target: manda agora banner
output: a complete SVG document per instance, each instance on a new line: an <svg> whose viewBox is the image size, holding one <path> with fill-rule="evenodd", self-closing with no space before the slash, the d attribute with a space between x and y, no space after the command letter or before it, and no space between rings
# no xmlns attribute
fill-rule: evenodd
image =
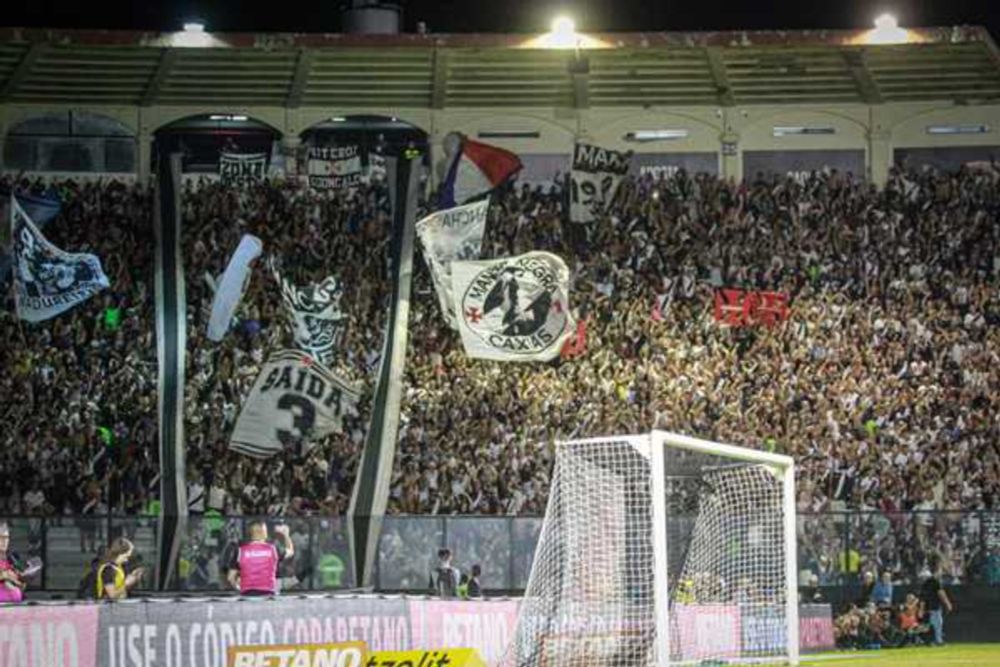
<svg viewBox="0 0 1000 667"><path fill-rule="evenodd" d="M490 260L456 262L452 263L452 290L461 338L467 354L474 358L508 361L548 361L558 355L564 342L575 332L576 322L570 311L569 296L569 271L562 258L550 253L536 251L513 257Z"/></svg>

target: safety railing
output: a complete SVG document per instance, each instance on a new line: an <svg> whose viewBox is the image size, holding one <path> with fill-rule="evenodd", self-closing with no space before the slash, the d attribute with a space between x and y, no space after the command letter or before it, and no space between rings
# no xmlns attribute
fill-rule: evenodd
<svg viewBox="0 0 1000 667"><path fill-rule="evenodd" d="M867 572L892 571L895 582L915 583L923 570L939 564L943 583L1000 586L1000 512L972 511L913 512L836 512L800 514L798 520L799 586L855 586ZM374 588L383 592L427 591L430 570L439 548L451 548L456 566L465 573L476 563L482 567L482 585L487 592L519 593L525 587L542 522L540 517L405 515L384 518L377 553ZM157 562L157 518L147 516L4 516L11 529L11 549L23 558L40 557L46 563L40 576L31 582L30 589L71 597L95 557L114 537L125 536L133 541L137 560L150 567ZM284 590L320 591L357 588L345 517L308 517L267 518L269 524L286 523L296 548L295 557L283 564L279 572ZM226 572L253 516L193 516L188 519L172 591L195 593L221 593L227 591ZM151 576L143 584L148 591L153 585Z"/></svg>

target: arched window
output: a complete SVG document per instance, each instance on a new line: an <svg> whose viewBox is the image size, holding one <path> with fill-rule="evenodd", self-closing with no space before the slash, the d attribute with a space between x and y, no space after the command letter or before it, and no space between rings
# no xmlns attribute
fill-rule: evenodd
<svg viewBox="0 0 1000 667"><path fill-rule="evenodd" d="M4 169L46 172L134 173L136 164L136 140L133 132L119 121L102 115L85 112L66 111L49 113L27 119L10 128L4 142Z"/></svg>

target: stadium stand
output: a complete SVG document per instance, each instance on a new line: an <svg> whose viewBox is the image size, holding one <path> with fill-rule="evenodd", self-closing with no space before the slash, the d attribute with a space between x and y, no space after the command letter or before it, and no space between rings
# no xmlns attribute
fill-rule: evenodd
<svg viewBox="0 0 1000 667"><path fill-rule="evenodd" d="M40 191L52 183L63 202L63 212L44 230L58 246L98 253L114 286L80 308L39 326L16 321L8 299L0 318L5 340L20 342L0 348L0 387L5 396L25 396L0 406L8 426L0 437L0 514L50 517L51 533L67 558L107 537L103 522L70 515L155 515L157 488L150 196L145 186L156 127L215 105L228 113L246 108L276 126L284 151L313 121L328 120L330 106L461 124L461 110L488 109L464 130L497 125L507 109L547 108L533 124L530 110L505 126L509 131L543 127L537 147L529 137L510 140L525 156L529 181L494 193L483 257L497 257L542 248L565 257L573 272L573 306L586 323L586 353L539 368L469 360L441 316L424 262L417 262L402 424L389 510L396 514L537 516L544 512L552 441L586 433L644 432L656 427L791 454L797 459L804 569L821 584L855 580L868 568L912 580L932 557L944 562L947 583L1000 581L996 358L999 166L988 138L896 143L889 125L971 127L1000 89L996 46L977 28L920 31L921 44L868 48L846 34L824 36L766 33L737 46L734 35L620 37L621 46L588 52L587 74L566 72L572 54L515 46L512 38L418 38L377 51L362 39L288 36L281 48L264 48L250 36L217 36L218 43L198 53L157 36L2 31L6 187L16 191ZM204 338L211 292L203 276L217 277L242 233L259 235L270 252L292 260L288 276L303 284L334 272L344 285L350 324L337 368L364 382L378 363L388 290L387 195L379 185L365 185L350 195L314 192L291 177L228 188L209 178L188 179L182 198L188 296L187 404L185 405L189 487L198 513L336 518L345 511L371 406L302 460L287 456L257 463L226 451L228 433L265 355L290 333L280 324L280 297L270 273L257 266L236 333L217 346ZM689 153L710 153L706 172L668 167L629 176L612 210L588 235L565 226L563 184L546 164L564 163L571 133L560 113L593 113L592 132L624 147L626 132L656 119L642 105L669 106L662 123L690 123ZM38 150L46 142L21 125L48 105L81 105L129 121L131 180L95 180L112 169L95 167L84 177L53 173ZM830 130L834 139L806 136L795 150L827 152L840 142L860 155L856 170L802 167L757 172L751 148L780 152L779 123ZM719 327L712 305L718 287L786 293L792 317L773 327ZM434 537L414 562L402 548L424 534L403 524L389 524L383 553L400 588L421 587ZM489 562L490 545L506 540L507 524L477 545L472 539L461 558L484 561L484 581L506 580L507 563ZM917 150L939 148L940 168L927 168ZM213 542L210 559L221 560L225 540ZM105 154L123 138L107 130ZM821 113L816 105L835 105L842 113ZM51 531L81 521L78 532Z"/></svg>

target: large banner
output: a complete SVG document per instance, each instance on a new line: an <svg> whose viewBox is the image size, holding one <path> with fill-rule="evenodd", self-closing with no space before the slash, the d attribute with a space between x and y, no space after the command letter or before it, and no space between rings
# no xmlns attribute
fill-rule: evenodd
<svg viewBox="0 0 1000 667"><path fill-rule="evenodd" d="M458 329L451 284L451 262L475 260L480 256L489 205L489 199L467 205L436 212L416 223L416 230L424 249L424 256L431 274L444 318L453 328Z"/></svg>
<svg viewBox="0 0 1000 667"><path fill-rule="evenodd" d="M41 607L15 606L0 608L0 667L34 667L38 666L69 667L95 667L96 641L100 608L96 605L64 606Z"/></svg>
<svg viewBox="0 0 1000 667"><path fill-rule="evenodd" d="M409 617L405 601L343 598L333 599L298 597L293 599L262 600L125 603L103 606L101 610L97 665L124 667L225 667L228 647L260 644L312 644L332 642L365 641L371 651L411 649Z"/></svg>
<svg viewBox="0 0 1000 667"><path fill-rule="evenodd" d="M242 298L250 277L250 264L262 253L262 241L254 235L246 234L242 238L218 283L213 300L208 328L208 339L220 342L229 329L230 323Z"/></svg>
<svg viewBox="0 0 1000 667"><path fill-rule="evenodd" d="M283 301L291 319L295 343L316 358L324 365L329 366L333 365L336 348L340 345L346 318L340 307L342 292L342 286L336 278L331 276L318 283L311 284L304 288L299 288L282 277L276 265L273 261L271 267L276 281L280 287Z"/></svg>
<svg viewBox="0 0 1000 667"><path fill-rule="evenodd" d="M39 665L73 667L225 667L228 647L255 645L294 645L363 641L371 651L402 651L435 648L467 647L477 649L487 664L498 665L513 635L521 600L452 601L379 596L321 596L269 599L226 599L132 600L111 604L49 604L0 608L0 664L4 667L35 667ZM676 606L672 637L678 652L686 656L733 655L748 635L741 625L755 626L756 611L727 605ZM830 605L800 605L800 648L813 651L833 648L832 618ZM553 642L562 633L593 632L592 643L627 632L644 631L646 626L624 623L619 615L608 625L599 618L554 618L550 630ZM766 632L774 641L755 637L742 650L773 650L782 646L770 626ZM579 649L579 639L566 649Z"/></svg>
<svg viewBox="0 0 1000 667"><path fill-rule="evenodd" d="M30 322L44 321L70 309L88 299L110 285L102 269L100 261L95 255L82 253L74 254L65 252L48 241L24 211L15 197L10 200L11 222L11 235L13 246L15 295L18 317Z"/></svg>
<svg viewBox="0 0 1000 667"><path fill-rule="evenodd" d="M621 152L583 143L576 143L572 165L570 189L570 221L577 223L590 223L597 219L612 201L623 177L629 170L632 157L632 152Z"/></svg>
<svg viewBox="0 0 1000 667"><path fill-rule="evenodd" d="M309 148L307 166L310 186L317 189L341 189L356 186L361 182L363 172L359 145L348 145L336 147L321 147L313 146Z"/></svg>
<svg viewBox="0 0 1000 667"><path fill-rule="evenodd" d="M494 260L453 262L452 267L452 287L460 333L466 352L470 357L506 361L548 361L558 355L565 340L574 333L576 324L569 307L569 271L561 257L545 252L531 252L519 256Z"/></svg>
<svg viewBox="0 0 1000 667"><path fill-rule="evenodd" d="M272 355L263 367L242 407L230 441L230 449L256 458L267 458L287 448L300 456L306 454L316 440L342 429L343 414L353 412L360 397L360 390L324 367L307 354L294 350L285 350Z"/></svg>
<svg viewBox="0 0 1000 667"><path fill-rule="evenodd" d="M265 179L266 173L267 153L246 154L226 153L220 153L219 172L222 183L229 185L242 186Z"/></svg>

